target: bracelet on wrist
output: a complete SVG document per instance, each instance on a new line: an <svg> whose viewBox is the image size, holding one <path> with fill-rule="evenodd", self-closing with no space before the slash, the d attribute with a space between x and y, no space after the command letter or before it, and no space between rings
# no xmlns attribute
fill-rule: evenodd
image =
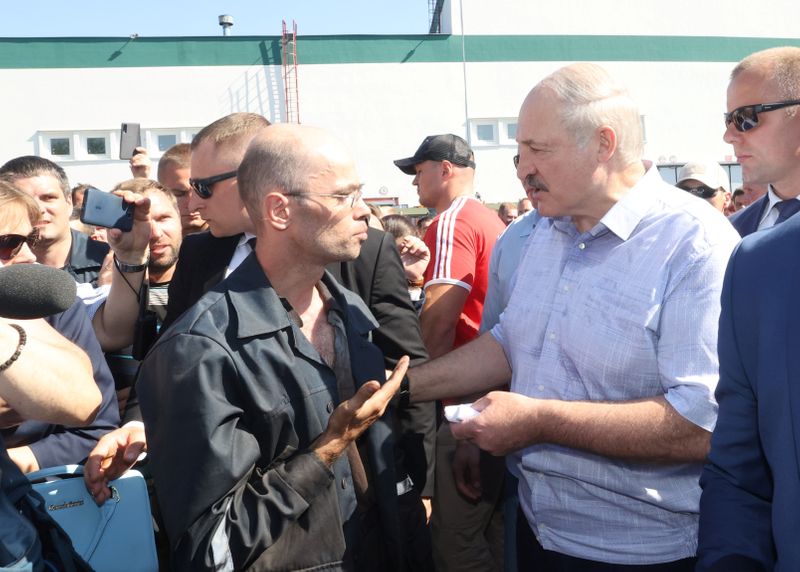
<svg viewBox="0 0 800 572"><path fill-rule="evenodd" d="M0 372L2 372L9 368L19 357L27 340L27 335L24 329L20 325L12 323L8 325L17 330L19 336L19 340L14 354L0 366Z"/></svg>
<svg viewBox="0 0 800 572"><path fill-rule="evenodd" d="M130 264L120 261L115 254L114 257L114 263L117 269L122 273L134 273L143 272L147 268L149 260L149 256L143 263L139 264Z"/></svg>

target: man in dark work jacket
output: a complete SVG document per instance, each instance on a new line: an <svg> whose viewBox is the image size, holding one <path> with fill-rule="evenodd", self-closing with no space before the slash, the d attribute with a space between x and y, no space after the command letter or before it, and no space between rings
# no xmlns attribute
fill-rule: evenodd
<svg viewBox="0 0 800 572"><path fill-rule="evenodd" d="M169 302L162 333L204 294L225 278L251 251L248 241L253 237L253 227L238 194L237 177L218 178L235 172L252 137L269 123L256 114L238 113L224 117L201 130L193 141L191 169L194 180L211 191L211 195L203 200L194 192L189 205L209 222L210 232L187 236L180 250L178 264L169 288ZM383 232L371 228L357 260L328 265L328 270L347 287L359 294L381 326L373 334L373 341L383 352L387 369L391 369L402 355L409 355L413 365L427 359L416 316L408 296L401 262L391 239ZM398 500L407 539L404 552L409 568L424 570L430 568L430 541L419 496L430 496L433 485L432 454L435 436L435 412L431 403L412 405L397 412L396 438L398 445L395 451L398 481ZM126 414L125 420L141 418L135 408ZM94 483L99 495L103 476L98 475Z"/></svg>
<svg viewBox="0 0 800 572"><path fill-rule="evenodd" d="M240 192L256 228L258 245L228 278L215 287L173 323L145 358L138 382L144 419L151 445L151 464L176 570L219 569L287 570L320 568L366 570L405 570L397 517L397 482L391 456L393 439L383 411L400 384L408 359L402 360L382 388L374 379L385 377L381 352L368 340L377 323L364 304L323 270L326 262L356 258L367 235L368 210L361 199L361 186L352 161L335 139L320 130L293 125L268 126L254 138L238 171ZM194 474L194 483L186 487L185 474Z"/></svg>

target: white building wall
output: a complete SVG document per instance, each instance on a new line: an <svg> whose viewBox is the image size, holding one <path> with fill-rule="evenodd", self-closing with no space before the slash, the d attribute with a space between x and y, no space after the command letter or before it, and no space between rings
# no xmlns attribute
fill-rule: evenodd
<svg viewBox="0 0 800 572"><path fill-rule="evenodd" d="M202 126L232 111L254 111L281 122L279 94L270 93L275 66L215 66L204 67L20 70L0 70L3 85L25 85L25 90L9 90L3 111L4 136L0 140L0 156L4 160L21 154L38 153L36 131L104 130L112 134L109 159L98 161L61 161L73 183L88 182L105 189L130 175L125 161L117 161L119 124L124 121L141 123L143 130L183 128L186 142ZM300 68L300 116L303 123L328 128L343 138L354 153L369 196L399 196L401 204L418 204L410 178L395 168L391 160L412 155L425 135L451 132L467 137L462 63L389 64L305 65ZM629 85L645 116L648 159L684 162L700 156L721 160L732 159L730 146L721 141L725 91L731 63L680 63L608 62L603 65ZM491 62L467 64L468 107L471 119L516 117L522 100L533 85L566 62ZM474 140L477 162L476 187L486 201L517 199L522 194L510 160L517 150L513 144L482 148Z"/></svg>

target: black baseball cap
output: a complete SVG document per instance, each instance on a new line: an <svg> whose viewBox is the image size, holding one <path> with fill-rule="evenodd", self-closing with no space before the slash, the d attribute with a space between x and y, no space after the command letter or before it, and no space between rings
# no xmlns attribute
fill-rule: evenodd
<svg viewBox="0 0 800 572"><path fill-rule="evenodd" d="M474 154L468 143L462 138L453 134L443 134L426 137L413 156L408 158L395 160L394 164L403 172L410 175L415 175L415 165L428 160L437 161L442 161L446 160L456 165L475 168Z"/></svg>

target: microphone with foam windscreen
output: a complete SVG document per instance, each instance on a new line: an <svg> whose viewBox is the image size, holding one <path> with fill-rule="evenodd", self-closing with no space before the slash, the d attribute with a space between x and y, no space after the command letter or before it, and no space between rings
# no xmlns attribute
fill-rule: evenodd
<svg viewBox="0 0 800 572"><path fill-rule="evenodd" d="M76 284L74 278L64 270L37 264L17 264L0 268L0 317L11 319L32 319L45 317L68 310L76 300Z"/></svg>

